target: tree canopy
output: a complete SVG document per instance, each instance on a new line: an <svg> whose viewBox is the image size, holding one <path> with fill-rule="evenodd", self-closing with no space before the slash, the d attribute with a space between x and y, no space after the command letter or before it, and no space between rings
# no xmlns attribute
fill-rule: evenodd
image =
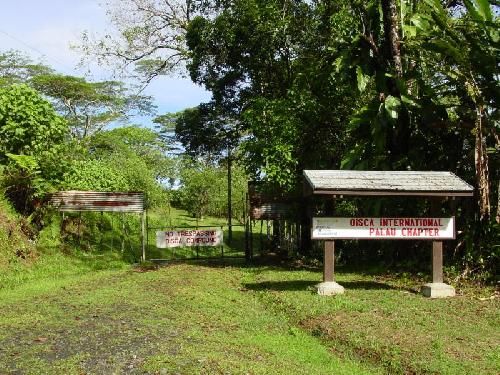
<svg viewBox="0 0 500 375"><path fill-rule="evenodd" d="M112 81L88 82L85 78L56 74L42 74L32 78L30 82L35 88L50 98L58 110L68 119L73 137L77 139L83 139L101 130L111 123L127 120L132 113L147 114L151 113L153 106L150 97L142 95L130 93L124 82Z"/></svg>

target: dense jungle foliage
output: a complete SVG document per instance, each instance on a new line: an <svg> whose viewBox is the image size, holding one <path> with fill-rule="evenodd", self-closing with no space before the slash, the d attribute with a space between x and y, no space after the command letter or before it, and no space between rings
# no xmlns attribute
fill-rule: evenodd
<svg viewBox="0 0 500 375"><path fill-rule="evenodd" d="M154 113L150 98L130 92L124 84L115 81L89 82L82 78L63 76L12 51L0 54L0 159L4 192L19 212L29 215L36 211L45 194L56 189L146 190L151 207L174 203L196 216L211 215L225 216L228 193L226 170L233 170L233 217L241 218L247 176L293 198L300 208L293 219L307 227L306 208L301 197L303 169L440 170L453 172L475 187L475 199L442 203L442 215L456 214L461 233L456 242L449 242L448 263L464 274L478 273L490 279L496 275L500 256L499 153L500 144L498 111L500 47L499 4L492 0L372 0L364 1L310 0L223 0L183 1L127 0L108 4L116 35L94 40L85 33L80 49L86 56L126 66L135 63L137 76L147 83L156 76L181 71L212 93L212 100L180 113L158 115L156 131L129 125L129 115ZM374 199L369 201L352 200L342 207L353 215L428 215L429 204L405 200ZM398 249L383 243L363 245L348 242L345 258L420 263L424 252ZM182 143L185 155L179 158L167 155L176 141ZM310 254L307 240L300 253ZM318 210L329 210L320 204Z"/></svg>

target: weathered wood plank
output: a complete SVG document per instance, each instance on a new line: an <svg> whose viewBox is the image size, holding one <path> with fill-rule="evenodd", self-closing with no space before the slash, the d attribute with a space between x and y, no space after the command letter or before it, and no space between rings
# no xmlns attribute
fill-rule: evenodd
<svg viewBox="0 0 500 375"><path fill-rule="evenodd" d="M305 170L304 175L307 182L313 190L313 194L363 195L394 195L449 196L473 196L473 187L452 173L448 172L424 171L361 171L327 170Z"/></svg>

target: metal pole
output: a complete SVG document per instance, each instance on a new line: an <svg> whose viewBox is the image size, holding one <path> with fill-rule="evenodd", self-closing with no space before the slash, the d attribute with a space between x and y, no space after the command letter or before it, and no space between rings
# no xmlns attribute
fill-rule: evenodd
<svg viewBox="0 0 500 375"><path fill-rule="evenodd" d="M81 245L81 236L82 238L81 231L82 216L82 212L80 210L79 215L79 219L77 228L78 234L78 244Z"/></svg>
<svg viewBox="0 0 500 375"><path fill-rule="evenodd" d="M145 211L145 230L146 242L145 240L146 246L149 244L149 217L147 209Z"/></svg>
<svg viewBox="0 0 500 375"><path fill-rule="evenodd" d="M244 212L243 216L244 218L245 238L245 257L246 261L250 261L249 236L249 221L248 212L247 201L248 193L246 193L243 204Z"/></svg>
<svg viewBox="0 0 500 375"><path fill-rule="evenodd" d="M62 216L60 229L60 233L61 237L63 236L64 232L64 226L65 216L65 212L63 211L61 212Z"/></svg>
<svg viewBox="0 0 500 375"><path fill-rule="evenodd" d="M253 258L253 225L252 220L253 219L249 218L249 243L250 257Z"/></svg>
<svg viewBox="0 0 500 375"><path fill-rule="evenodd" d="M124 249L125 235L125 226L124 215L123 211L121 216L122 226L121 243L121 253L124 253Z"/></svg>
<svg viewBox="0 0 500 375"><path fill-rule="evenodd" d="M114 239L114 233L113 235L114 227L114 217L113 213L110 213L111 219L111 249L109 250L113 251Z"/></svg>
<svg viewBox="0 0 500 375"><path fill-rule="evenodd" d="M261 218L260 227L260 254L262 257L263 251L263 221Z"/></svg>
<svg viewBox="0 0 500 375"><path fill-rule="evenodd" d="M229 146L228 147L228 162L227 160L228 166L228 228L228 245L231 245L232 239L232 185L232 177L231 166L232 162L231 157L231 150Z"/></svg>
<svg viewBox="0 0 500 375"><path fill-rule="evenodd" d="M144 209L141 215L141 234L142 252L142 261L145 262L146 260L145 240L145 216L146 212Z"/></svg>
<svg viewBox="0 0 500 375"><path fill-rule="evenodd" d="M224 243L222 240L221 247L221 253L222 253L221 255L223 259L224 256ZM223 226L221 226L221 231L223 234Z"/></svg>
<svg viewBox="0 0 500 375"><path fill-rule="evenodd" d="M103 211L101 211L100 214L100 222L99 224L100 232L104 232L103 231L104 227L103 226ZM101 233L100 236L100 241L99 246L102 252L103 249L104 251L103 241L104 237Z"/></svg>

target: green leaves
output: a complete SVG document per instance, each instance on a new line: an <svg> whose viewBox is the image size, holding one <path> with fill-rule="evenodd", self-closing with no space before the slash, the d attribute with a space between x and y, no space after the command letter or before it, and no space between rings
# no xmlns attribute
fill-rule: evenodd
<svg viewBox="0 0 500 375"><path fill-rule="evenodd" d="M16 164L16 166L29 172L30 173L37 173L37 172L39 168L39 164L36 159L32 156L26 155L15 155L7 152L6 156Z"/></svg>
<svg viewBox="0 0 500 375"><path fill-rule="evenodd" d="M84 160L74 163L71 170L67 175L65 179L65 184L67 189L82 190L111 191L126 191L130 190L125 175L126 171L110 164L108 160L91 160Z"/></svg>
<svg viewBox="0 0 500 375"><path fill-rule="evenodd" d="M0 161L4 160L7 153L19 155L22 154L38 157L44 152L50 151L59 143L63 141L68 129L67 124L60 116L58 116L50 104L46 101L34 90L25 85L14 85L6 88L0 89Z"/></svg>
<svg viewBox="0 0 500 375"><path fill-rule="evenodd" d="M398 113L400 109L401 103L400 99L396 97L392 96L388 96L385 100L384 106L385 112L386 110L388 117L395 121L398 117Z"/></svg>
<svg viewBox="0 0 500 375"><path fill-rule="evenodd" d="M6 163L7 167L4 172L4 184L7 191L7 195L18 211L29 214L33 209L33 202L54 188L61 180L68 160L63 156L63 143L68 133L68 127L66 121L55 113L53 107L33 89L25 85L15 85L0 89L0 163Z"/></svg>
<svg viewBox="0 0 500 375"><path fill-rule="evenodd" d="M144 191L147 196L147 204L151 206L163 203L167 200L165 188L161 185L174 175L174 168L171 160L166 154L167 148L160 138L159 134L150 129L131 126L101 132L87 139L87 148L82 154L79 160L74 161L65 176L64 184L66 189L73 189L107 191Z"/></svg>
<svg viewBox="0 0 500 375"><path fill-rule="evenodd" d="M370 80L370 76L364 74L362 68L359 66L356 67L356 71L358 90L361 92L365 91L367 85Z"/></svg>
<svg viewBox="0 0 500 375"><path fill-rule="evenodd" d="M121 120L126 120L129 114L135 112L139 114L149 114L153 108L150 97L130 93L123 82L113 81L90 82L83 78L58 74L37 75L31 80L31 84L50 98L59 112L64 115L69 122L73 137L77 139L83 139L103 129L105 125Z"/></svg>
<svg viewBox="0 0 500 375"><path fill-rule="evenodd" d="M493 21L493 16L490 4L488 0L464 0L464 4L466 7L468 12L474 20L479 21Z"/></svg>
<svg viewBox="0 0 500 375"><path fill-rule="evenodd" d="M181 207L187 210L193 217L200 218L206 215L210 215L216 217L225 217L227 214L228 185L227 176L228 171L226 162L216 165L207 163L187 157L181 160L180 187L175 194L176 203ZM244 202L243 198L247 190L247 185L248 177L241 166L236 163L232 163L232 207L233 217L242 218L244 207Z"/></svg>

